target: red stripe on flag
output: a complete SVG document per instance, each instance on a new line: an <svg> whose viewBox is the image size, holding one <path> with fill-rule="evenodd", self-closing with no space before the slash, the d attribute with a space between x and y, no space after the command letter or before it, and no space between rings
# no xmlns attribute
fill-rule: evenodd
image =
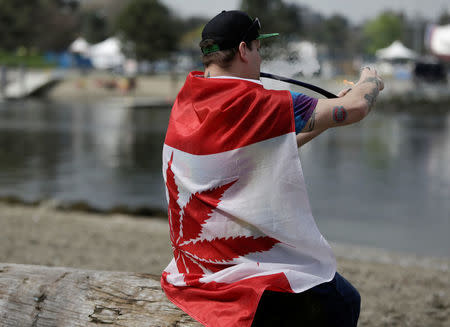
<svg viewBox="0 0 450 327"><path fill-rule="evenodd" d="M212 282L205 284L199 284L198 287L176 287L166 281L167 273L164 272L161 279L161 285L167 296L173 303L194 318L206 326L223 327L250 327L252 323L260 298L265 290L285 292L293 292L287 279L283 273L279 273L265 276L250 278L229 284Z"/></svg>
<svg viewBox="0 0 450 327"><path fill-rule="evenodd" d="M253 82L236 79L214 79L202 77L203 73L199 72L192 72L188 77L185 84L178 95L172 110L165 141L167 145L185 152L198 155L214 154L235 149L295 131L292 99L289 91L277 91L264 89L262 85Z"/></svg>

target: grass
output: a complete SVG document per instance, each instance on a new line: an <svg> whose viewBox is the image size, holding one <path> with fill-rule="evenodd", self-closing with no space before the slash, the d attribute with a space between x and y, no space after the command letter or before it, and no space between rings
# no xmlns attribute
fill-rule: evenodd
<svg viewBox="0 0 450 327"><path fill-rule="evenodd" d="M55 65L46 61L42 55L38 54L34 54L19 56L18 55L2 51L0 51L0 65L4 65L9 67L13 67L24 66L28 68L47 68L54 67Z"/></svg>

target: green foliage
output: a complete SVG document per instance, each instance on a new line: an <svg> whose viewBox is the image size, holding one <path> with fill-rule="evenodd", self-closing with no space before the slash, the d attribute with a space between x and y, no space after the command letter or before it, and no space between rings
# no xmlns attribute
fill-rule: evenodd
<svg viewBox="0 0 450 327"><path fill-rule="evenodd" d="M77 27L76 20L71 11L76 9L72 2L60 0L0 0L0 49L8 51L14 51L20 47L30 48L34 47L40 50L60 50L69 44Z"/></svg>
<svg viewBox="0 0 450 327"><path fill-rule="evenodd" d="M438 24L441 25L443 25L450 24L450 11L443 11L438 20Z"/></svg>
<svg viewBox="0 0 450 327"><path fill-rule="evenodd" d="M279 37L265 39L263 42L264 46L262 47L261 56L265 59L277 58L285 54L285 47L287 42L292 39L301 35L302 29L302 21L300 13L300 6L293 4L287 4L282 1L284 0L242 0L241 5L241 10L246 12L253 18L257 17L261 23L261 33L280 33Z"/></svg>
<svg viewBox="0 0 450 327"><path fill-rule="evenodd" d="M365 45L365 51L371 55L375 54L376 50L386 47L396 40L402 40L406 26L403 16L392 12L384 12L374 19L366 23L363 28L363 33Z"/></svg>
<svg viewBox="0 0 450 327"><path fill-rule="evenodd" d="M67 1L67 7L64 0L40 0L40 6L39 11L37 14L38 21L36 25L32 27L37 33L36 39L34 40L33 45L41 51L64 51L77 36L78 26L78 17L72 6L70 1Z"/></svg>
<svg viewBox="0 0 450 327"><path fill-rule="evenodd" d="M110 32L110 26L108 21L106 17L99 11L85 11L81 13L80 21L81 19L81 33L86 40L90 43L96 43L100 42L104 40L109 36Z"/></svg>
<svg viewBox="0 0 450 327"><path fill-rule="evenodd" d="M198 60L199 56L199 44L201 40L201 34L204 27L208 21L208 19L203 17L192 17L183 21L181 30L183 31L179 44L181 50L189 52L192 54L194 60Z"/></svg>
<svg viewBox="0 0 450 327"><path fill-rule="evenodd" d="M81 35L91 43L97 43L116 33L123 39L127 55L140 59L152 61L168 57L170 53L180 47L191 52L197 57L201 30L207 19L195 17L180 21L159 0L91 0L87 1L69 0L0 0L0 49L3 53L2 60L15 61L4 54L13 54L19 49L25 49L29 55L31 48L37 52L65 50L76 37ZM385 12L362 26L360 30L350 25L345 17L337 15L326 18L306 7L290 3L284 0L241 0L241 9L249 13L251 17L258 17L262 25L262 33L279 32L281 37L264 40L263 50L271 49L264 57L275 56L284 49L284 42L301 39L327 45L333 58L342 58L363 50L367 53L374 54L377 49L387 46L397 38L415 49L420 49L425 22L413 21L409 22L401 15L390 12ZM450 23L449 13L443 11L439 20L440 24ZM274 48L266 47L272 43L278 43Z"/></svg>
<svg viewBox="0 0 450 327"><path fill-rule="evenodd" d="M46 68L54 66L54 64L48 63L43 57L43 56L37 53L34 53L19 55L16 53L8 53L0 50L0 62L2 65L14 67L23 66L27 67L40 68Z"/></svg>
<svg viewBox="0 0 450 327"><path fill-rule="evenodd" d="M0 48L7 50L14 50L19 46L32 46L32 41L36 35L36 31L31 27L38 22L36 22L36 18L34 14L37 10L39 6L39 0L0 0Z"/></svg>
<svg viewBox="0 0 450 327"><path fill-rule="evenodd" d="M281 33L281 37L273 40L280 42L292 40L307 40L318 43L327 45L329 49L329 54L334 58L342 58L352 53L358 45L359 36L352 34L353 30L347 18L340 15L335 15L325 18L306 7L297 5L284 3L283 0L242 0L241 9L247 12L253 17L257 17L261 20L263 32L277 32ZM267 57L280 55L276 53L270 53ZM281 45L280 50L282 52L283 45Z"/></svg>
<svg viewBox="0 0 450 327"><path fill-rule="evenodd" d="M246 12L252 17L258 17L262 25L262 33L271 33L276 32L280 33L283 38L288 38L294 35L299 35L301 31L301 25L302 25L300 13L300 7L294 4L287 4L280 0L242 0L241 9Z"/></svg>
<svg viewBox="0 0 450 327"><path fill-rule="evenodd" d="M350 26L348 20L344 17L337 14L323 20L321 24L317 27L320 33L317 37L317 41L324 44L328 45L330 51L330 55L335 58L340 57L347 55L351 52L350 46L353 36L350 35Z"/></svg>
<svg viewBox="0 0 450 327"><path fill-rule="evenodd" d="M176 50L178 41L181 35L180 26L179 22L170 12L167 8L156 0L132 0L119 15L116 23L117 29L127 46L124 50L129 55L134 56L139 60L147 60L152 61L167 57L172 51Z"/></svg>

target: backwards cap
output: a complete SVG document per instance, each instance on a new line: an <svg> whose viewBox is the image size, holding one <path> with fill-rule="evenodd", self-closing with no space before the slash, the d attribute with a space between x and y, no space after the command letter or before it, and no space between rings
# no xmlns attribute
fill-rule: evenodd
<svg viewBox="0 0 450 327"><path fill-rule="evenodd" d="M261 25L258 18L252 19L245 12L234 10L231 11L223 11L208 22L205 26L202 32L202 41L209 39L213 40L214 44L210 46L202 48L202 53L207 54L219 51L233 48L239 45L241 41L248 42L279 35L279 33L263 34L259 34L259 32Z"/></svg>

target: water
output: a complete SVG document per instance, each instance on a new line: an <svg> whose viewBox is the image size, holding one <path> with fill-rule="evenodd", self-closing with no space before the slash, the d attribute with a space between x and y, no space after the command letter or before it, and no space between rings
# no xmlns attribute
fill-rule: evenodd
<svg viewBox="0 0 450 327"><path fill-rule="evenodd" d="M360 124L328 131L305 146L300 153L313 211L319 226L328 239L416 253L446 256L450 255L450 117L411 117L406 114L394 115L378 115L371 116Z"/></svg>
<svg viewBox="0 0 450 327"><path fill-rule="evenodd" d="M424 254L450 257L450 116L411 116L407 114L390 115L374 113L360 124L327 131L301 149L300 154L313 212L321 231L329 240ZM54 198L61 202L71 203L81 201L100 209L106 209L120 205L161 209L166 207L164 188L161 172L161 151L169 113L169 109L127 109L121 101L110 101L95 103L60 103L35 101L0 103L0 196L17 196L26 201Z"/></svg>
<svg viewBox="0 0 450 327"><path fill-rule="evenodd" d="M0 196L11 195L19 196L27 201L55 198L59 201L71 203L81 201L100 209L106 209L119 205L134 207L164 208L165 196L163 183L161 177L161 154L165 131L168 121L169 109L141 110L131 110L124 108L123 103L113 101L94 104L72 103L68 104L35 102L0 103Z"/></svg>

